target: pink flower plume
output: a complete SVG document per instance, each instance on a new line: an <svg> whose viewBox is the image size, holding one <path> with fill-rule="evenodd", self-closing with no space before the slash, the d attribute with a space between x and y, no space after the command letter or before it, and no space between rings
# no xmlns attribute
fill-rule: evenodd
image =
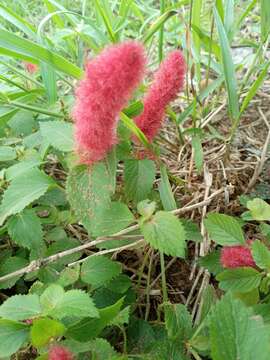
<svg viewBox="0 0 270 360"><path fill-rule="evenodd" d="M48 360L74 360L74 357L72 353L66 348L62 346L56 345L52 347L51 347L50 351L49 349Z"/></svg>
<svg viewBox="0 0 270 360"><path fill-rule="evenodd" d="M145 134L149 141L152 141L159 130L161 126L165 113L166 106L172 101L176 99L178 92L183 88L186 67L184 58L181 52L177 50L170 53L166 59L164 60L154 77L153 83L145 97L144 102L144 112L136 118L135 121L137 125Z"/></svg>
<svg viewBox="0 0 270 360"><path fill-rule="evenodd" d="M224 268L228 268L245 267L243 266L252 267L256 267L256 265L254 259L253 259L251 251L248 245L249 244L248 242L246 246L236 246L224 247L221 252L221 256L220 259L221 263Z"/></svg>
<svg viewBox="0 0 270 360"><path fill-rule="evenodd" d="M103 159L106 155L117 142L116 130L119 112L127 103L136 87L142 79L144 72L146 60L143 45L134 41L130 41L121 44L108 47L98 56L87 64L85 77L80 83L76 92L76 101L73 113L75 124L75 136L77 152L81 163L90 164Z"/></svg>

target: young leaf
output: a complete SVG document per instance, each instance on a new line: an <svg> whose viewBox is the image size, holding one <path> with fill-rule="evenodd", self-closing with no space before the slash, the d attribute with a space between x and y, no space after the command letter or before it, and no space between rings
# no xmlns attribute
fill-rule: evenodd
<svg viewBox="0 0 270 360"><path fill-rule="evenodd" d="M0 317L11 320L23 320L30 319L36 317L41 314L41 309L38 295L16 295L7 299L0 307Z"/></svg>
<svg viewBox="0 0 270 360"><path fill-rule="evenodd" d="M128 198L137 202L141 201L146 199L150 192L155 178L155 173L156 171L155 164L153 161L146 159L142 160L126 160L125 163L124 175L125 187L125 191Z"/></svg>
<svg viewBox="0 0 270 360"><path fill-rule="evenodd" d="M270 205L266 202L263 200L259 198L256 198L247 202L247 208L249 209L254 220L263 221L269 221L270 219Z"/></svg>
<svg viewBox="0 0 270 360"><path fill-rule="evenodd" d="M232 294L228 293L214 307L210 317L209 316L210 331L211 353L213 359L218 360L241 360L254 359L267 360L269 356L270 346L270 338L268 326L264 325L262 318L254 315L252 310L244 305L242 301L233 298Z"/></svg>
<svg viewBox="0 0 270 360"><path fill-rule="evenodd" d="M211 238L217 243L221 245L238 245L245 244L245 240L244 235L240 226L237 220L230 216L223 214L209 214L207 218L204 221L205 226Z"/></svg>
<svg viewBox="0 0 270 360"><path fill-rule="evenodd" d="M17 244L23 247L30 249L37 248L42 245L43 241L43 236L41 223L40 219L36 214L34 210L30 209L26 209L18 214L14 216L8 221L7 225L9 234L12 240Z"/></svg>
<svg viewBox="0 0 270 360"><path fill-rule="evenodd" d="M39 348L39 347L43 347L49 343L51 339L64 335L66 329L64 325L58 321L47 318L40 318L42 319L37 319L33 321L33 325L32 325L30 334L31 338L32 345Z"/></svg>
<svg viewBox="0 0 270 360"><path fill-rule="evenodd" d="M86 283L91 284L95 288L99 287L104 285L114 278L120 274L121 270L121 264L111 260L104 256L90 256L83 264L81 270L81 279Z"/></svg>
<svg viewBox="0 0 270 360"><path fill-rule="evenodd" d="M54 183L52 179L41 171L37 169L31 169L13 180L10 185L4 193L2 201L0 208L0 227L7 217L13 214L16 214L23 210L23 209L41 196L45 194L50 185Z"/></svg>
<svg viewBox="0 0 270 360"><path fill-rule="evenodd" d="M183 227L180 221L173 215L167 212L159 211L149 220L141 223L140 226L143 235L146 241L154 248L168 255L181 257L184 258L185 256L186 243L185 240L185 232Z"/></svg>
<svg viewBox="0 0 270 360"><path fill-rule="evenodd" d="M74 149L73 132L73 125L70 123L62 121L48 121L46 122L40 122L40 129L42 137L52 146L61 151L68 152L72 151Z"/></svg>
<svg viewBox="0 0 270 360"><path fill-rule="evenodd" d="M20 323L3 319L0 319L0 351L1 357L8 357L17 352L20 348L20 347L24 345L28 339L29 335L29 326L25 324Z"/></svg>
<svg viewBox="0 0 270 360"><path fill-rule="evenodd" d="M256 265L262 269L266 269L269 270L270 268L270 252L268 249L261 241L257 240L253 242L252 243L252 256L256 263Z"/></svg>
<svg viewBox="0 0 270 360"><path fill-rule="evenodd" d="M248 267L240 267L242 268L229 269L222 272L217 275L217 279L220 283L219 285L221 289L228 291L228 290L243 293L248 292L258 287L260 283L262 276L258 271L252 268Z"/></svg>

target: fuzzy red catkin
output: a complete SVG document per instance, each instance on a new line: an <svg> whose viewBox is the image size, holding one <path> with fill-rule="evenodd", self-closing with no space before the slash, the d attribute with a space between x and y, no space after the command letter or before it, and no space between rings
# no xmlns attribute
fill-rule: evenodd
<svg viewBox="0 0 270 360"><path fill-rule="evenodd" d="M74 360L74 357L72 353L66 348L62 346L56 345L52 347L51 347L50 351L49 349L48 360Z"/></svg>
<svg viewBox="0 0 270 360"><path fill-rule="evenodd" d="M246 246L234 246L226 247L222 248L220 260L223 267L225 268L229 268L244 267L244 266L251 267L256 267L256 265L254 259L253 259L251 251L247 244Z"/></svg>
<svg viewBox="0 0 270 360"><path fill-rule="evenodd" d="M90 164L103 159L106 155L117 142L116 130L119 113L127 103L136 87L138 86L144 75L146 59L143 45L134 41L129 41L118 45L111 46L103 50L101 54L87 64L85 77L80 83L76 91L76 100L73 115L75 122L75 131L76 149L80 163Z"/></svg>
<svg viewBox="0 0 270 360"><path fill-rule="evenodd" d="M155 75L154 80L144 100L144 112L136 118L135 121L137 125L145 134L149 141L152 141L160 129L165 113L166 108L170 102L176 99L178 93L183 87L186 68L185 60L181 51L177 50L170 53L162 63Z"/></svg>

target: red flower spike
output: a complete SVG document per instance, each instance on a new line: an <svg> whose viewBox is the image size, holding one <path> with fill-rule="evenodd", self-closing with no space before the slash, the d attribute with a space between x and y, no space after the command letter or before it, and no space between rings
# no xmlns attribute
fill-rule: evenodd
<svg viewBox="0 0 270 360"><path fill-rule="evenodd" d="M256 264L252 256L251 250L250 249L247 244L247 246L234 246L226 247L222 248L220 260L223 267L226 268L234 268L247 266L248 267L256 267Z"/></svg>
<svg viewBox="0 0 270 360"><path fill-rule="evenodd" d="M79 163L90 164L103 159L106 155L117 142L116 130L119 112L127 103L136 87L142 79L144 73L146 60L143 46L139 43L134 41L130 41L121 44L115 45L105 49L101 54L87 64L85 77L80 83L76 91L76 101L73 113L75 124L75 130L76 150L79 156Z"/></svg>
<svg viewBox="0 0 270 360"><path fill-rule="evenodd" d="M56 346L51 347L50 351L49 349L48 360L73 360L75 359L72 353L66 348L62 346L54 345Z"/></svg>
<svg viewBox="0 0 270 360"><path fill-rule="evenodd" d="M170 53L166 59L162 63L155 75L153 83L145 97L144 102L144 112L135 119L136 124L145 134L149 141L152 141L160 129L165 113L166 108L171 101L175 100L179 91L183 88L186 66L184 58L181 52L177 50Z"/></svg>

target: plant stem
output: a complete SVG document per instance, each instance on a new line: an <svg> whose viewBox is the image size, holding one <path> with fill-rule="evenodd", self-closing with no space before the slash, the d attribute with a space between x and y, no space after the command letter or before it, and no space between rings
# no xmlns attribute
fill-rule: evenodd
<svg viewBox="0 0 270 360"><path fill-rule="evenodd" d="M162 285L163 299L163 303L167 302L168 301L168 297L166 281L166 272L165 265L164 256L163 252L160 252L160 261L161 267Z"/></svg>

